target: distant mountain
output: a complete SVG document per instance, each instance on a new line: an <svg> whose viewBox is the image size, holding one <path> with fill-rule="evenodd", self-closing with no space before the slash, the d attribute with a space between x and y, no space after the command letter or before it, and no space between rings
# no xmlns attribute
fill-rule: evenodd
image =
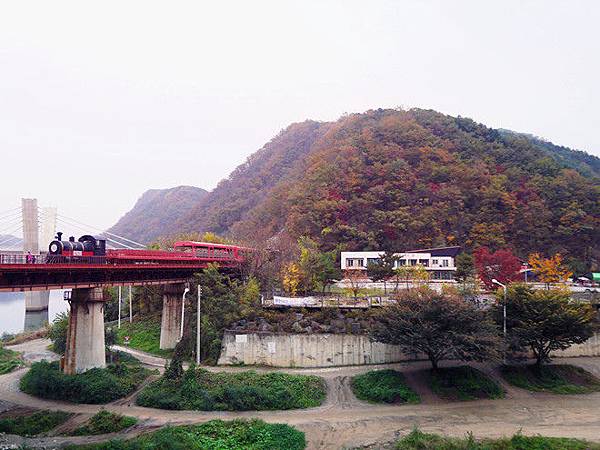
<svg viewBox="0 0 600 450"><path fill-rule="evenodd" d="M12 235L0 234L0 250L22 250L22 245L23 243L22 238L16 237Z"/></svg>
<svg viewBox="0 0 600 450"><path fill-rule="evenodd" d="M588 261L600 258L600 214L599 195L600 159L586 153L555 145L535 137L506 130L491 129L468 118L448 116L431 110L379 110L345 116L334 122L304 122L291 125L253 155L168 229L171 233L183 231L210 231L252 241L284 233L291 237L310 236L326 249L341 243L349 249L401 249L458 243L468 248L484 245L494 248L510 246L523 256L532 251L548 253L559 251L570 257Z"/></svg>
<svg viewBox="0 0 600 450"><path fill-rule="evenodd" d="M173 223L181 216L182 211L186 211L200 202L207 194L206 190L190 186L180 186L168 189L152 189L145 192L138 200L132 209L127 213L108 231L121 236L143 243L149 243L161 236L169 233L166 231L172 229Z"/></svg>
<svg viewBox="0 0 600 450"><path fill-rule="evenodd" d="M334 122L307 121L290 125L236 169L211 192L189 187L148 191L110 231L145 242L162 235L209 231L251 243L284 234L293 240L303 236L310 237L326 250L341 244L348 249L400 249L458 244L470 249L483 245L494 248L511 247L522 257L535 250L547 254L561 252L571 260L579 260L589 266L600 262L600 159L587 153L556 145L534 136L507 130L491 129L468 118L448 116L431 110L379 110L345 116Z"/></svg>

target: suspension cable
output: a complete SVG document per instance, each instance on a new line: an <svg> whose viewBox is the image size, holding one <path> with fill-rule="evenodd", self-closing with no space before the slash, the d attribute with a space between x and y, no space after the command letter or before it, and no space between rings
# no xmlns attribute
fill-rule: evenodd
<svg viewBox="0 0 600 450"><path fill-rule="evenodd" d="M63 218L87 227L89 229L94 229L104 234L109 235L125 241L146 249L146 245L118 235L87 224L81 222L75 219L70 218L61 214L56 215Z"/></svg>

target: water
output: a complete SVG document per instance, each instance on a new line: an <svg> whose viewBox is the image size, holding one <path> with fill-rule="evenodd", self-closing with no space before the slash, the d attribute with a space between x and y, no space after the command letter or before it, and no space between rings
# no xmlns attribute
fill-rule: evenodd
<svg viewBox="0 0 600 450"><path fill-rule="evenodd" d="M26 330L34 330L43 327L46 322L51 322L59 313L68 311L69 307L68 302L63 299L63 290L51 290L49 298L49 306L47 310L39 311L30 311L26 313L25 308L25 293L21 292L15 293L4 293L0 292L0 335L3 333L17 333Z"/></svg>

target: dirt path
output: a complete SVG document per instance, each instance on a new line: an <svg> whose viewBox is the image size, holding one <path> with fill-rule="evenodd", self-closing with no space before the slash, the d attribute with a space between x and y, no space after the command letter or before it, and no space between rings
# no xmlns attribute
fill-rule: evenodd
<svg viewBox="0 0 600 450"><path fill-rule="evenodd" d="M563 396L525 392L516 388L507 388L508 395L506 399L450 403L441 401L434 396L425 395L427 390L419 379L417 370L428 367L426 363L401 363L387 365L314 369L285 369L286 372L320 375L325 379L328 389L328 397L324 405L312 409L283 411L233 412L170 411L139 407L131 402L115 402L104 407L108 410L136 417L145 425L129 433L117 436L131 436L150 426L197 423L212 419L259 418L269 422L281 422L296 426L306 433L310 449L337 449L385 443L394 439L398 433L408 433L416 426L425 431L461 436L470 431L478 437L499 437L512 434L520 430L524 433L581 438L600 442L600 393L577 396ZM359 401L351 393L349 382L352 375L383 367L405 371L410 384L414 386L425 400L420 405L375 405ZM17 382L27 369L20 369L12 373L0 376L0 399L25 407L63 410L75 413L92 414L100 410L98 405L80 405L64 402L39 399L20 392ZM599 374L600 370L600 358L573 358L557 361L577 365ZM39 439L27 439L28 446L61 445L75 438L53 438L52 443ZM495 369L480 365L475 366L490 373L499 381ZM248 368L210 368L210 370L234 371ZM6 444L6 436L0 436L0 449ZM262 371L277 370L262 368L257 370Z"/></svg>

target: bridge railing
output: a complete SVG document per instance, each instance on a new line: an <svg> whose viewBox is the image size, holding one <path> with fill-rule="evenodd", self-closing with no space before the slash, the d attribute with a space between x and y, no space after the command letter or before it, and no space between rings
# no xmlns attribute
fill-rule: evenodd
<svg viewBox="0 0 600 450"><path fill-rule="evenodd" d="M106 264L106 257L102 256L71 256L67 257L58 255L51 255L43 254L39 255L17 254L0 254L0 264L13 264L17 265L19 264L23 265L32 264Z"/></svg>

